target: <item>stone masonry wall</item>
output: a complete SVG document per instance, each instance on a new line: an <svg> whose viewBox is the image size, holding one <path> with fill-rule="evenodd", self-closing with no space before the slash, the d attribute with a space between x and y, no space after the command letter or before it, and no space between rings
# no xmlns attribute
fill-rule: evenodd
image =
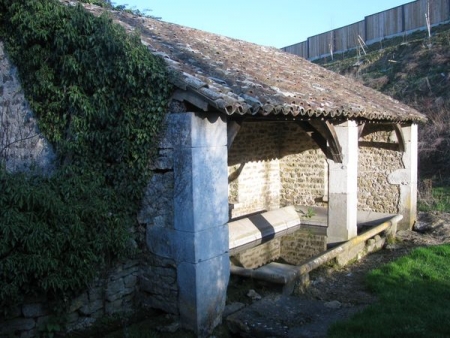
<svg viewBox="0 0 450 338"><path fill-rule="evenodd" d="M236 171L243 165L243 168L239 176L233 181L229 183L229 202L235 205L232 211L232 217L236 217L247 214L264 210L271 210L279 207L281 185L280 184L279 147L279 136L280 128L279 124L272 122L263 123L255 122L244 122L231 147L228 155L229 175Z"/></svg>
<svg viewBox="0 0 450 338"><path fill-rule="evenodd" d="M157 155L150 167L153 172L152 177L146 189L141 210L138 217L142 232L146 234L146 238L142 238L140 243L145 243L149 241L150 231L155 228L170 229L174 226L174 169L173 146L163 137L160 143ZM139 280L141 305L151 308L160 309L169 313L178 314L178 293L176 265L173 259L158 256L152 252L148 245L144 245L142 249L145 254L142 263L142 268Z"/></svg>
<svg viewBox="0 0 450 338"><path fill-rule="evenodd" d="M46 174L52 170L52 165L55 155L50 145L39 132L36 120L24 96L23 91L19 82L17 68L10 63L5 52L3 43L0 40L0 152L0 165L5 165L8 172L20 171L39 170Z"/></svg>
<svg viewBox="0 0 450 338"><path fill-rule="evenodd" d="M400 168L403 168L402 157L402 152L398 151L371 147L360 147L359 153L358 174L358 210L382 212L387 213L397 213L400 194L400 186L389 184L388 179L389 174ZM363 141L388 142L392 139L392 132L379 131L365 136Z"/></svg>
<svg viewBox="0 0 450 338"><path fill-rule="evenodd" d="M242 169L239 176L229 183L229 199L234 208L230 214L235 217L264 210L269 210L289 205L325 205L321 201L327 190L327 165L325 156L312 139L295 123L279 122L254 122L243 124L229 152L229 176Z"/></svg>
<svg viewBox="0 0 450 338"><path fill-rule="evenodd" d="M178 291L175 265L172 260L154 255L146 250L145 244L147 227L157 225L170 227L173 222L173 162L172 149L161 147L151 168L154 174L148 186L142 209L138 216L139 228L132 230L144 253L143 257L123 262L97 279L75 299L69 301L68 330L80 329L88 326L101 317L123 312L136 311L140 306L161 309L170 313L178 313L177 303ZM51 147L39 131L36 120L26 100L18 79L17 69L11 65L4 50L3 43L0 44L0 165L4 165L9 172L37 170L44 175L52 172L55 155ZM51 304L43 296L27 300L6 317L0 317L0 337L17 334L21 337L33 337L39 335L39 330L44 328L50 317Z"/></svg>
<svg viewBox="0 0 450 338"><path fill-rule="evenodd" d="M321 202L323 197L327 195L327 179L328 169L325 155L323 153L312 139L296 124L286 124L284 128L280 162L281 176L281 206L294 205L311 205L324 206L325 204Z"/></svg>
<svg viewBox="0 0 450 338"><path fill-rule="evenodd" d="M242 251L232 256L231 261L236 265L250 269L254 269L281 258L288 263L294 265L300 265L313 256L326 251L327 245L327 239L326 235L314 234L304 230L299 230L287 235L273 239L267 242L251 248Z"/></svg>
<svg viewBox="0 0 450 338"><path fill-rule="evenodd" d="M178 314L178 292L176 266L173 260L165 258L159 257L150 253L147 253L142 261L141 270L138 281L139 291L139 305L145 308L160 309L168 313L174 314Z"/></svg>
<svg viewBox="0 0 450 338"><path fill-rule="evenodd" d="M135 260L130 260L126 262L119 264L106 276L98 278L83 292L77 297L70 301L67 314L67 324L66 329L69 331L87 328L91 325L98 319L105 316L119 313L126 314L134 309L137 301L136 296L138 277L140 273L139 268L139 261ZM51 320L51 304L44 297L36 297L34 298L29 298L22 304L14 308L7 318L0 319L0 337L9 336L32 337L40 336L45 332L47 323Z"/></svg>
<svg viewBox="0 0 450 338"><path fill-rule="evenodd" d="M262 266L279 258L281 253L281 238L276 238L274 239L262 244L235 254L231 259L233 263L248 269L253 269Z"/></svg>
<svg viewBox="0 0 450 338"><path fill-rule="evenodd" d="M299 265L303 263L308 259L327 250L327 239L326 235L315 234L306 230L299 230L289 235L282 237L282 242L280 256L288 263L294 265Z"/></svg>

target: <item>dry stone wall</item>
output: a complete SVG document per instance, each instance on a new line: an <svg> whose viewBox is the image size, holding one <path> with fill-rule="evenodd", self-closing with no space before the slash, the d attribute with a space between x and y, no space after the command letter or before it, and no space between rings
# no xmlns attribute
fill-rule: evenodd
<svg viewBox="0 0 450 338"><path fill-rule="evenodd" d="M280 258L281 252L281 238L276 238L265 243L243 251L236 254L230 260L235 264L236 264L245 268L253 269L261 266L277 259Z"/></svg>
<svg viewBox="0 0 450 338"><path fill-rule="evenodd" d="M327 250L327 239L326 235L315 234L305 230L300 230L282 238L282 242L280 256L288 263L294 265L300 265L310 258Z"/></svg>
<svg viewBox="0 0 450 338"><path fill-rule="evenodd" d="M141 243L152 242L153 238L148 238L152 229L172 229L174 226L174 166L173 145L164 136L160 143L157 156L153 161L150 168L153 172L152 177L146 189L141 210L138 216L138 221L143 232L148 237L143 239ZM178 305L177 301L178 293L176 264L174 260L169 258L156 255L149 250L149 245L142 248L145 254L142 260L142 273L139 280L140 294L141 304L145 307L160 309L169 313L178 314Z"/></svg>
<svg viewBox="0 0 450 338"><path fill-rule="evenodd" d="M151 253L147 253L142 261L141 272L138 285L139 289L139 305L145 308L160 309L168 313L174 314L178 314L178 292L176 266L174 261L170 259L159 257Z"/></svg>

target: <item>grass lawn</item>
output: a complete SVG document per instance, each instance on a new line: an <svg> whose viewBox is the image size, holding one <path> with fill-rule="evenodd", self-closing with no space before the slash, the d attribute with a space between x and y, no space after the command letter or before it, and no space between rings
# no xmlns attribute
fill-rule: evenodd
<svg viewBox="0 0 450 338"><path fill-rule="evenodd" d="M379 297L379 301L358 314L348 321L338 323L332 326L327 334L331 337L450 337L450 244L416 249L409 255L401 258L378 269L373 270L367 277L367 286Z"/></svg>

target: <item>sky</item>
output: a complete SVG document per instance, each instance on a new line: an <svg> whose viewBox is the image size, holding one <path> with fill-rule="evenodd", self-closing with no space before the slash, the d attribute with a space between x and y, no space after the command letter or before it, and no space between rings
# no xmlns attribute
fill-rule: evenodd
<svg viewBox="0 0 450 338"><path fill-rule="evenodd" d="M127 8L136 9L143 11L149 8L148 14L158 17L165 21L263 45L281 48L304 41L309 37L363 20L365 16L373 14L410 2L403 0L118 0L112 1L116 5L127 5Z"/></svg>

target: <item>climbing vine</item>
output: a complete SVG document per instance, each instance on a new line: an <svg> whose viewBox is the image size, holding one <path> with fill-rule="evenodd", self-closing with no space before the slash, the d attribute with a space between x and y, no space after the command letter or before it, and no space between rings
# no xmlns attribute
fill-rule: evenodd
<svg viewBox="0 0 450 338"><path fill-rule="evenodd" d="M127 254L130 232L149 175L148 164L156 148L156 142L166 110L170 91L165 64L163 60L152 55L141 43L138 35L130 36L107 15L96 17L86 12L80 5L66 7L55 0L0 0L0 32L9 56L18 69L27 100L38 119L40 131L53 145L57 153L57 172L50 177L27 174L10 174L0 167L0 297L0 308L21 300L22 295L44 291L53 297L60 297L81 287L91 280L97 267L110 260Z"/></svg>

